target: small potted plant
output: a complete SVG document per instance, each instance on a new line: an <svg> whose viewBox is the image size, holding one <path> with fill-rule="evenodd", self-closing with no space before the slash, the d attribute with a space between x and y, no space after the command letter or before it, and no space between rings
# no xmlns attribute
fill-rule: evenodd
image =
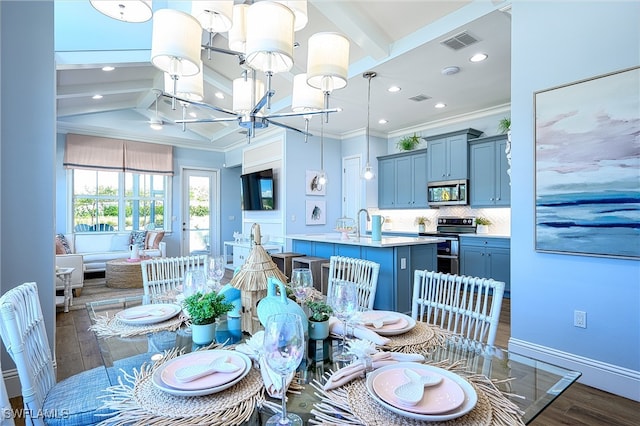
<svg viewBox="0 0 640 426"><path fill-rule="evenodd" d="M315 340L321 340L326 339L329 335L329 321L330 315L334 312L328 304L323 301L317 301L309 300L304 303L309 309L309 338Z"/></svg>
<svg viewBox="0 0 640 426"><path fill-rule="evenodd" d="M415 220L415 224L418 225L419 233L424 233L426 230L426 225L429 221L430 220L426 217L422 216L418 216Z"/></svg>
<svg viewBox="0 0 640 426"><path fill-rule="evenodd" d="M407 136L403 138L397 142L396 147L401 151L409 151L413 150L419 145L420 141L420 137L418 137L414 132L414 136Z"/></svg>
<svg viewBox="0 0 640 426"><path fill-rule="evenodd" d="M488 233L488 227L491 223L488 219L480 217L476 219L476 224L477 226L476 233L480 234L484 234Z"/></svg>
<svg viewBox="0 0 640 426"><path fill-rule="evenodd" d="M184 302L191 321L192 338L194 343L200 345L207 345L214 341L215 337L215 332L216 320L220 317L233 309L233 304L225 301L225 296L214 292L204 293L198 292L186 298Z"/></svg>

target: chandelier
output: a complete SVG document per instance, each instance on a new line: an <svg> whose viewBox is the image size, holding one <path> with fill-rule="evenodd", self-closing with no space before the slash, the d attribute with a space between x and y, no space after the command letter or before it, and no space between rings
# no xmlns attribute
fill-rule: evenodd
<svg viewBox="0 0 640 426"><path fill-rule="evenodd" d="M246 130L249 139L254 136L256 129L266 128L271 124L301 133L308 137L308 123L311 116L322 114L327 122L330 113L340 111L329 107L329 98L332 92L346 86L349 54L349 40L341 34L329 32L316 33L308 39L307 71L303 81L298 75L293 79L292 112L271 113L271 100L275 93L271 86L273 74L291 71L293 66L294 32L304 28L308 21L306 0L284 1L262 1L235 5L233 0L220 1L193 1L191 13L170 9L159 9L153 15L151 63L165 73L165 87L161 95L171 99L174 111L178 102L183 106L183 118L174 122L183 124L183 130L192 123L235 121ZM233 81L233 106L230 110L203 102L203 66L201 58L202 49L207 52L207 58L211 60L211 52L238 56L241 76ZM189 104L227 115L223 117L187 119L184 112ZM305 129L301 130L273 120L293 116L305 117ZM213 39L216 33L228 33L229 49L213 47ZM202 30L209 34L207 45L202 43ZM264 76L265 81L260 80L259 73Z"/></svg>

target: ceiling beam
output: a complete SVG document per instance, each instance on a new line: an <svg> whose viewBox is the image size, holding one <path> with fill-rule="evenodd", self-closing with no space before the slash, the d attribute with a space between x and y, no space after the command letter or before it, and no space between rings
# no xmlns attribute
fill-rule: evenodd
<svg viewBox="0 0 640 426"><path fill-rule="evenodd" d="M56 99L65 99L83 97L91 97L96 94L107 95L123 94L140 92L150 90L153 86L153 80L136 80L132 81L126 81L114 83L91 84L69 85L65 85L57 87Z"/></svg>

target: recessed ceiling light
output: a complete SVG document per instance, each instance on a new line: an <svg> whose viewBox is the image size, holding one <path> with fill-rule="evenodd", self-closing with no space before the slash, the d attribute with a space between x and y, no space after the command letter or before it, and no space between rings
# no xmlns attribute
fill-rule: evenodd
<svg viewBox="0 0 640 426"><path fill-rule="evenodd" d="M398 92L402 89L398 86L390 86L387 90L392 93Z"/></svg>
<svg viewBox="0 0 640 426"><path fill-rule="evenodd" d="M381 119L377 122L380 124L387 124L388 122L389 121L385 119Z"/></svg>
<svg viewBox="0 0 640 426"><path fill-rule="evenodd" d="M446 106L446 104L439 102L441 103L436 103L434 106L434 107L439 109L447 107Z"/></svg>
<svg viewBox="0 0 640 426"><path fill-rule="evenodd" d="M224 99L225 97L223 93L221 92L217 92L213 95L217 98L220 99Z"/></svg>
<svg viewBox="0 0 640 426"><path fill-rule="evenodd" d="M450 66L442 69L441 72L444 75L453 75L458 73L459 71L460 73L460 68L456 66Z"/></svg>
<svg viewBox="0 0 640 426"><path fill-rule="evenodd" d="M484 53L478 53L474 55L470 58L471 63L472 62L479 62L483 61L488 58L488 55Z"/></svg>
<svg viewBox="0 0 640 426"><path fill-rule="evenodd" d="M150 128L154 130L162 130L163 128L163 124L162 120L160 120L156 118L157 119L152 119L149 121L150 125Z"/></svg>
<svg viewBox="0 0 640 426"><path fill-rule="evenodd" d="M96 94L92 96L92 99L97 100L102 99L103 97L103 95L97 94Z"/></svg>
<svg viewBox="0 0 640 426"><path fill-rule="evenodd" d="M101 70L108 72L108 71L112 71L116 68L112 66L105 66L101 68L103 69Z"/></svg>

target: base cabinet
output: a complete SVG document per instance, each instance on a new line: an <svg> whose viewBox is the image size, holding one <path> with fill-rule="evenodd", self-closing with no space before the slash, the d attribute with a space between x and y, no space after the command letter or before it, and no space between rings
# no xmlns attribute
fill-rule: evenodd
<svg viewBox="0 0 640 426"><path fill-rule="evenodd" d="M468 237L460 236L460 271L462 275L473 276L492 279L505 282L505 296L509 298L510 290L510 240L507 238L490 238Z"/></svg>

